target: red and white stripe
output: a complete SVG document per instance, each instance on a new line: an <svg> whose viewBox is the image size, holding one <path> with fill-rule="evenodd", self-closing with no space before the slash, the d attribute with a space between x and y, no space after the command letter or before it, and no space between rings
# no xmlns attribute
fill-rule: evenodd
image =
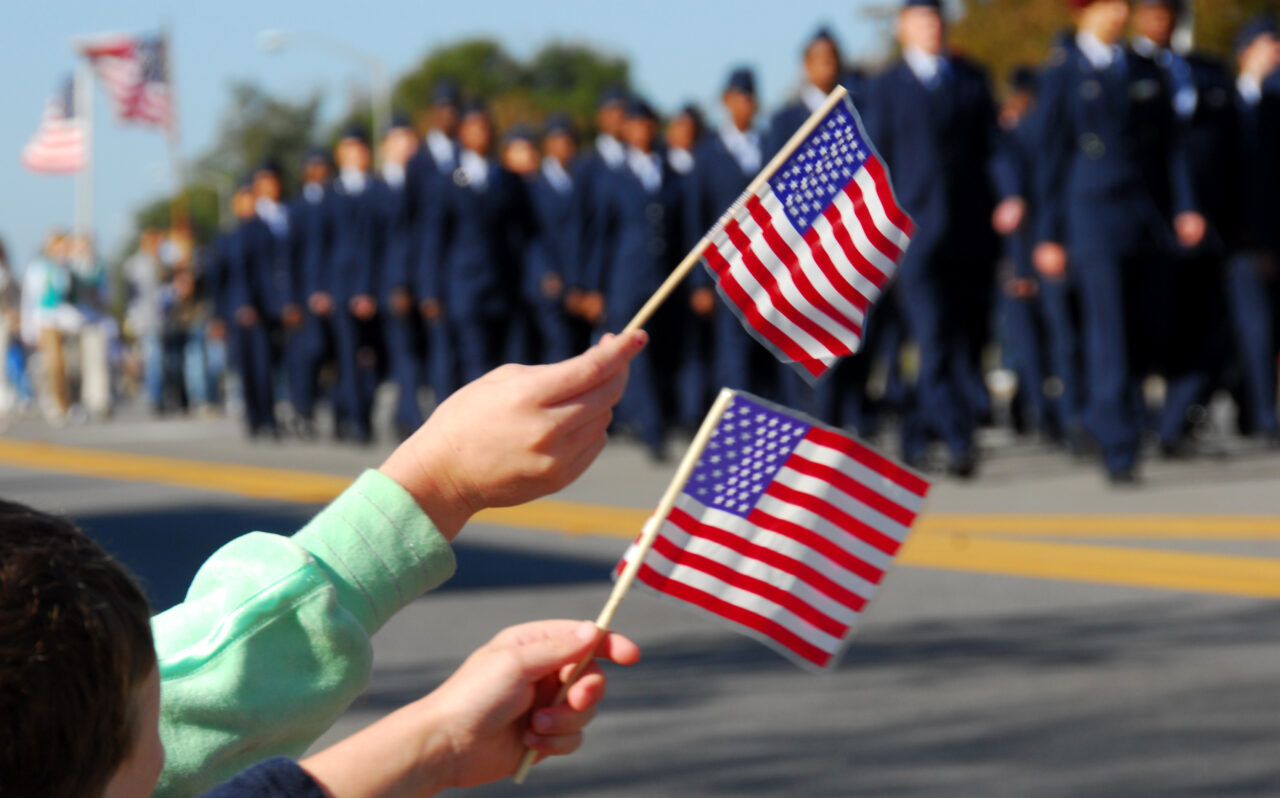
<svg viewBox="0 0 1280 798"><path fill-rule="evenodd" d="M793 226L767 181L737 206L727 220L713 231L706 257L721 292L751 331L783 361L793 363L808 379L819 379L838 359L859 350L867 308L879 298L915 231L912 222L896 203L884 167L872 155L820 217L803 235Z"/></svg>
<svg viewBox="0 0 1280 798"><path fill-rule="evenodd" d="M705 505L682 493L637 574L641 585L689 603L772 646L804 666L831 668L850 638L859 615L876 590L920 510L930 484L844 434L816 426L807 433L746 519ZM619 566L619 572L634 554L634 544Z"/></svg>
<svg viewBox="0 0 1280 798"><path fill-rule="evenodd" d="M111 98L117 116L127 118L136 98L143 80L142 65L137 51L138 41L136 37L128 34L109 34L81 42L80 49L83 55L88 58L107 95Z"/></svg>
<svg viewBox="0 0 1280 798"><path fill-rule="evenodd" d="M34 135L21 152L21 160L24 166L36 172L55 173L66 173L79 171L85 165L87 143L83 124L75 117L68 118L64 113L65 101L60 97L55 97L47 105L39 127Z"/></svg>

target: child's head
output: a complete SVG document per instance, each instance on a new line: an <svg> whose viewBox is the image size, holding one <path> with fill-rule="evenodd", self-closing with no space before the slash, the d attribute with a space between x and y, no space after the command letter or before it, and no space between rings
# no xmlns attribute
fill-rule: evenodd
<svg viewBox="0 0 1280 798"><path fill-rule="evenodd" d="M151 794L165 757L158 738L159 682L146 597L128 572L67 520L0 499L0 774L0 798L119 798Z"/></svg>

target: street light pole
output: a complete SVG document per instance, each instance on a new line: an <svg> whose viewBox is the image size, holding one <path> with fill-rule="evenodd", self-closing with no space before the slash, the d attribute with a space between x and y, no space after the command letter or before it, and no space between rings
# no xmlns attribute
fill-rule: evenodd
<svg viewBox="0 0 1280 798"><path fill-rule="evenodd" d="M385 64L379 57L338 40L320 34L269 29L258 32L259 47L267 53L279 53L292 44L299 44L326 51L357 64L367 73L369 80L373 129L371 141L371 150L376 164L381 142L390 125L390 88Z"/></svg>

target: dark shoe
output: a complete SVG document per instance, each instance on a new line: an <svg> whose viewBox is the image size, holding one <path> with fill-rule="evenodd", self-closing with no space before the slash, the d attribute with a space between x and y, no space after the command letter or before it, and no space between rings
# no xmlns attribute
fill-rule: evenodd
<svg viewBox="0 0 1280 798"><path fill-rule="evenodd" d="M1196 450L1192 441L1186 437L1182 437L1172 441L1160 441L1159 450L1162 457L1167 460L1190 460L1195 456Z"/></svg>
<svg viewBox="0 0 1280 798"><path fill-rule="evenodd" d="M952 457L947 464L947 471L950 475L959 479L966 480L973 478L976 475L978 463L976 455L972 452L967 452L961 455Z"/></svg>
<svg viewBox="0 0 1280 798"><path fill-rule="evenodd" d="M1107 471L1107 478L1110 485L1117 488L1127 488L1136 487L1141 483L1135 466L1128 466L1128 467Z"/></svg>

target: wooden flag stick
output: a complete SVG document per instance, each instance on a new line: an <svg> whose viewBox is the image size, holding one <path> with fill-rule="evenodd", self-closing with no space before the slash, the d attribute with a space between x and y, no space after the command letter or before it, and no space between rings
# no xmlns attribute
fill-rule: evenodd
<svg viewBox="0 0 1280 798"><path fill-rule="evenodd" d="M662 525L690 477L726 409L734 397L733 390L724 388L720 392L689 447L652 516L645 523L642 534L631 552L625 568L617 580L607 601L595 622L597 629L597 645L609 628L620 604L634 582L645 557L654 544ZM565 680L551 706L557 705L564 701L569 690L594 658L597 646L593 645ZM527 749L512 781L522 785L538 755L534 749Z"/></svg>
<svg viewBox="0 0 1280 798"><path fill-rule="evenodd" d="M658 309L700 261L707 248L712 244L711 236L724 225L727 220L749 196L753 195L782 165L809 136L833 108L847 96L847 90L838 84L827 97L749 185L745 192L721 217L711 231L698 242L624 328L623 334L637 330L644 326Z"/></svg>

